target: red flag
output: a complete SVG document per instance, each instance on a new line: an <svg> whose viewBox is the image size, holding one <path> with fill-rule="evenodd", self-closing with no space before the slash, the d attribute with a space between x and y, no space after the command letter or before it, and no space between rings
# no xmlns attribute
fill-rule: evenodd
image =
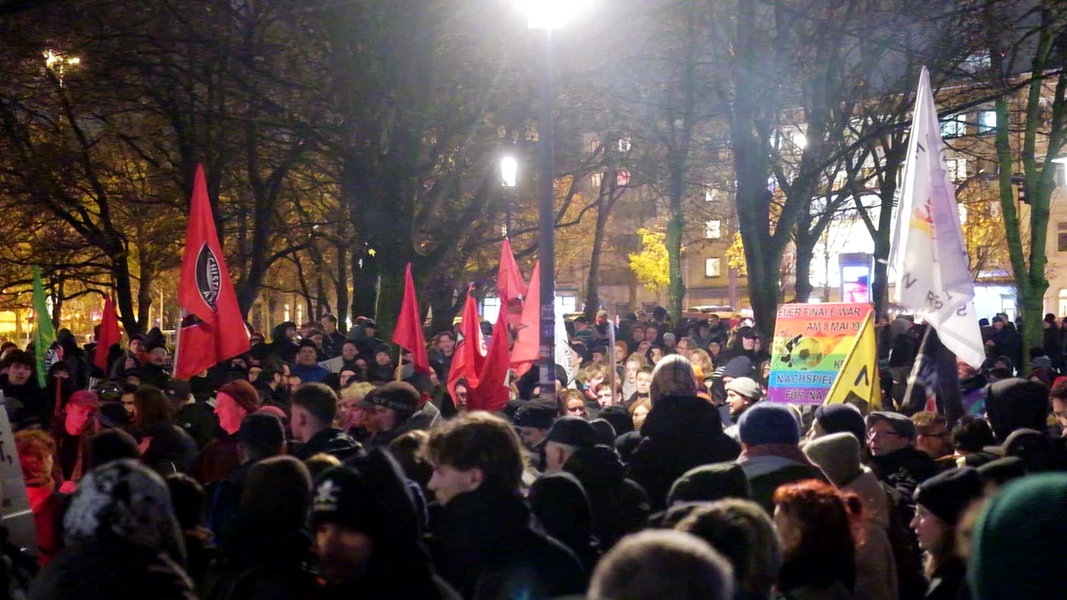
<svg viewBox="0 0 1067 600"><path fill-rule="evenodd" d="M524 298L527 292L527 288L523 280L512 251L510 243L505 237L502 245L501 254L498 270L497 284L498 292L502 305L506 305L509 301Z"/></svg>
<svg viewBox="0 0 1067 600"><path fill-rule="evenodd" d="M413 366L416 373L430 373L428 354L421 324L420 316L411 269L411 262L406 265L404 294L399 316L392 337L392 342L397 345L408 350L412 354Z"/></svg>
<svg viewBox="0 0 1067 600"><path fill-rule="evenodd" d="M109 296L105 296L105 300L99 332L96 340L97 344L93 358L93 364L107 373L109 367L108 362L109 350L112 345L120 341L121 335L115 306Z"/></svg>
<svg viewBox="0 0 1067 600"><path fill-rule="evenodd" d="M509 365L508 355L509 337L506 319L506 306L501 305L488 351L478 379L478 385L469 392L469 410L475 410L498 411L504 408L509 398L509 389L507 380Z"/></svg>
<svg viewBox="0 0 1067 600"><path fill-rule="evenodd" d="M455 398L455 384L460 379L466 379L468 383L468 391L477 386L485 358L480 328L480 320L474 298L468 289L468 295L462 315L461 333L464 339L455 350L446 387L450 395Z"/></svg>
<svg viewBox="0 0 1067 600"><path fill-rule="evenodd" d="M532 272L515 341L511 351L510 360L511 367L521 376L540 358L540 287L539 260L535 265Z"/></svg>
<svg viewBox="0 0 1067 600"><path fill-rule="evenodd" d="M248 351L251 346L218 238L211 210L202 166L198 165L195 177L186 237L178 296L179 303L185 314L196 317L195 322L190 324L182 323L179 340L180 348L176 350L174 378L187 379L222 361Z"/></svg>

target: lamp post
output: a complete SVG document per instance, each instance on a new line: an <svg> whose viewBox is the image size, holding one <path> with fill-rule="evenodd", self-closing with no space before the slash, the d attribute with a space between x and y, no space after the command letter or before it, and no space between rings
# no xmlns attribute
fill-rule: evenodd
<svg viewBox="0 0 1067 600"><path fill-rule="evenodd" d="M506 215L504 236L509 239L512 231L512 202L513 194L517 184L517 160L512 156L504 156L501 160L500 164L501 184L504 191L506 203Z"/></svg>
<svg viewBox="0 0 1067 600"><path fill-rule="evenodd" d="M543 34L543 50L539 91L538 141L539 148L540 174L538 189L539 207L539 223L538 234L540 269L540 370L539 374L540 396L546 402L556 402L554 345L555 323L554 303L555 295L554 277L555 273L554 248L554 133L553 30L560 26L567 9L562 0L525 0L529 29L540 29Z"/></svg>

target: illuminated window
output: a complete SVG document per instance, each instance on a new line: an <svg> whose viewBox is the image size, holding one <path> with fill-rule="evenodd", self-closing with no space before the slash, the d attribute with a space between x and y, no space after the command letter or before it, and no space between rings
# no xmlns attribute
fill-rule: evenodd
<svg viewBox="0 0 1067 600"><path fill-rule="evenodd" d="M716 278L721 276L721 258L705 258L705 277L710 278Z"/></svg>

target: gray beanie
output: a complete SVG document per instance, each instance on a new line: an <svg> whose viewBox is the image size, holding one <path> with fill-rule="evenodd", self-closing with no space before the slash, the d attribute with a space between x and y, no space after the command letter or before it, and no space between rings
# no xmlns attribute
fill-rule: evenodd
<svg viewBox="0 0 1067 600"><path fill-rule="evenodd" d="M762 396L762 391L758 384L752 379L748 377L739 377L725 384L726 391L732 391L746 398L756 401L760 400Z"/></svg>
<svg viewBox="0 0 1067 600"><path fill-rule="evenodd" d="M862 471L860 464L860 449L859 442L852 433L844 432L837 432L809 441L803 448L804 452L812 462L820 468L835 486L840 487L847 485L861 475Z"/></svg>

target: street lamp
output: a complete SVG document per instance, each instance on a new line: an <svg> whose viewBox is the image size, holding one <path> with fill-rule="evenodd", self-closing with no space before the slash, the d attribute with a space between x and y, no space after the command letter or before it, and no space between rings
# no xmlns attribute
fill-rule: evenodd
<svg viewBox="0 0 1067 600"><path fill-rule="evenodd" d="M523 0L521 3L527 15L529 28L544 30L543 62L539 90L538 142L541 173L538 189L539 208L540 308L540 394L543 401L556 403L554 345L555 321L554 302L555 298L554 229L555 214L554 191L554 137L553 30L563 25L567 19L577 13L579 6L588 4L588 0Z"/></svg>
<svg viewBox="0 0 1067 600"><path fill-rule="evenodd" d="M501 160L500 165L501 183L504 190L506 205L505 237L510 239L510 234L512 230L512 197L517 184L517 160L512 156L504 156Z"/></svg>

